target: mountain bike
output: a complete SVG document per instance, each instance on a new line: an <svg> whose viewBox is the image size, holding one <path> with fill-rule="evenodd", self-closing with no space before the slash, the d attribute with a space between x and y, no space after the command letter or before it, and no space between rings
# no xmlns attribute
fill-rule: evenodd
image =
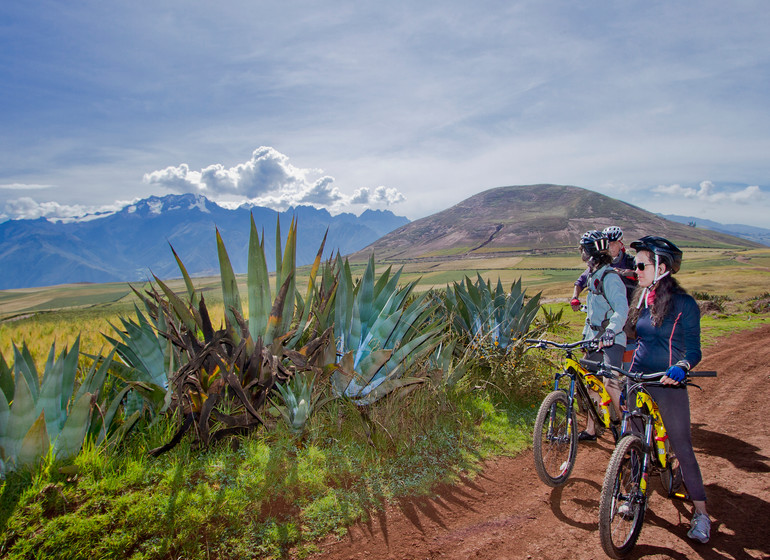
<svg viewBox="0 0 770 560"><path fill-rule="evenodd" d="M598 434L604 429L610 428L617 438L619 422L601 377L615 377L598 363L578 358L574 354L579 350L595 351L598 347L597 340L584 340L565 344L543 339L526 339L527 346L525 351L535 348L553 348L563 350L566 354L561 370L554 374L554 388L541 403L536 419L533 434L533 453L537 474L544 483L553 487L564 484L575 466L578 441L577 415L578 409L593 418ZM589 389L599 396L597 403L589 394Z"/></svg>
<svg viewBox="0 0 770 560"><path fill-rule="evenodd" d="M650 474L659 474L665 492L671 497L687 498L686 492L682 490L681 474L673 452L669 447L668 437L659 409L646 387L663 385L658 380L666 373L634 374L612 366L605 366L628 378L627 394L636 404L624 412L621 427L622 435L610 459L602 486L599 511L599 533L602 546L606 554L612 558L620 559L628 555L635 545L639 536L648 504L649 489L648 484ZM712 377L717 375L714 371L689 372L689 377ZM688 379L685 384L696 386ZM632 425L640 432L630 430Z"/></svg>

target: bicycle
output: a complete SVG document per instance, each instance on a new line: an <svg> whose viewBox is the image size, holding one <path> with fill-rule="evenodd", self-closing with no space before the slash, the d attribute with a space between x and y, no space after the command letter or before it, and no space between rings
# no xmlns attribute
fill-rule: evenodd
<svg viewBox="0 0 770 560"><path fill-rule="evenodd" d="M615 377L597 363L575 357L575 350L598 350L598 340L584 340L565 344L543 339L525 339L529 345L525 351L535 348L554 348L564 350L566 354L561 371L557 371L554 376L554 390L544 398L538 411L533 432L533 449L535 466L538 475L545 484L555 487L565 483L573 470L576 460L578 438L576 401L580 409L592 417L598 433L603 429L609 428L617 440L619 422L601 377ZM589 395L589 389L599 395L598 403ZM568 387L561 386L562 379L569 379Z"/></svg>
<svg viewBox="0 0 770 560"><path fill-rule="evenodd" d="M601 544L606 554L612 558L621 559L630 553L638 540L648 503L648 482L650 474L659 473L664 490L670 498L675 497L687 499L686 492L680 490L682 483L678 465L674 468L675 457L669 446L668 437L659 409L646 387L663 385L657 381L666 373L637 374L628 372L620 368L604 366L628 378L627 395L635 401L635 409L624 411L621 426L621 437L610 459L602 486L599 511L599 532ZM713 371L689 372L689 377L714 377L717 373ZM641 428L641 434L628 430L631 421ZM698 387L687 379L686 384Z"/></svg>

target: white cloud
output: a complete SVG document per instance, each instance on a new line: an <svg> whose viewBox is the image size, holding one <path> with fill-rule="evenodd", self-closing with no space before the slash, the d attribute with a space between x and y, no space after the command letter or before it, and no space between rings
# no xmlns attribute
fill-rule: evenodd
<svg viewBox="0 0 770 560"><path fill-rule="evenodd" d="M254 151L249 161L228 168L221 164L214 164L197 171L191 170L187 163L144 174L144 183L158 185L177 192L191 192L200 193L215 200L223 196L236 196L258 205L279 209L300 205L311 205L337 211L351 205L390 205L404 201L406 197L395 188L380 186L372 190L367 187L357 189L352 196L345 195L334 183L335 179L329 175L320 176L322 169L302 169L289 163L289 157L270 147L262 146Z"/></svg>
<svg viewBox="0 0 770 560"><path fill-rule="evenodd" d="M764 199L764 194L759 186L749 186L740 190L727 192L719 191L715 184L710 181L702 181L699 185L698 189L691 187L684 187L678 184L668 185L660 185L652 189L652 192L665 195L683 197L689 199L697 199L706 202L718 203L721 202L730 202L748 204Z"/></svg>
<svg viewBox="0 0 770 560"><path fill-rule="evenodd" d="M54 201L38 202L28 197L23 197L6 201L4 211L0 216L0 219L33 219L44 218L52 220L67 220L81 217L90 214L115 212L127 205L130 201L117 201L113 204L97 206L75 205L60 204Z"/></svg>
<svg viewBox="0 0 770 560"><path fill-rule="evenodd" d="M382 186L378 186L373 192L367 187L360 188L355 191L350 201L357 204L378 204L380 203L390 205L405 201L404 195L394 188L389 188Z"/></svg>
<svg viewBox="0 0 770 560"><path fill-rule="evenodd" d="M54 185L37 184L33 184L14 183L10 184L0 184L0 189L5 190L20 190L27 191L54 188Z"/></svg>

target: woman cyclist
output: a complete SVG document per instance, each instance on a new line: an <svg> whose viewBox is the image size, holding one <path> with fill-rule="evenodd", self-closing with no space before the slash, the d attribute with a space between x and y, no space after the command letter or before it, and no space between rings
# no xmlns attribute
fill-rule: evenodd
<svg viewBox="0 0 770 560"><path fill-rule="evenodd" d="M671 445L678 459L683 479L692 500L695 510L687 536L704 544L709 540L711 523L706 508L706 496L701 474L694 452L691 439L689 399L686 386L681 384L685 379L689 370L701 361L700 332L700 314L698 306L673 277L681 266L682 252L671 242L661 237L646 236L630 244L636 250L635 263L639 284L629 318L629 326L635 330L638 344L630 368L632 372L648 373L666 371L666 375L661 380L662 385L649 387L649 391L659 407Z"/></svg>
<svg viewBox="0 0 770 560"><path fill-rule="evenodd" d="M584 340L600 338L600 346L604 354L603 359L595 353L587 357L593 360L602 359L614 366L621 367L626 341L626 335L623 330L628 315L628 304L624 285L619 275L611 266L612 257L609 251L609 240L603 232L593 230L585 233L581 238L580 245L582 258L588 265L590 273L588 277L587 313L583 336ZM621 413L619 406L621 390L619 380L607 378L604 383L616 413L616 418L620 419ZM586 429L578 434L578 441L592 441L597 439L596 430L592 417L588 415Z"/></svg>

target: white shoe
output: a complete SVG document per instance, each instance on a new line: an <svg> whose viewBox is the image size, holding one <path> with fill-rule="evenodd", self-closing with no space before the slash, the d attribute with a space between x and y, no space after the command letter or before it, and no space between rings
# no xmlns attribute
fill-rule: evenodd
<svg viewBox="0 0 770 560"><path fill-rule="evenodd" d="M710 535L711 522L709 516L706 514L695 512L691 522L691 529L688 531L687 536L692 539L705 544L709 541Z"/></svg>

